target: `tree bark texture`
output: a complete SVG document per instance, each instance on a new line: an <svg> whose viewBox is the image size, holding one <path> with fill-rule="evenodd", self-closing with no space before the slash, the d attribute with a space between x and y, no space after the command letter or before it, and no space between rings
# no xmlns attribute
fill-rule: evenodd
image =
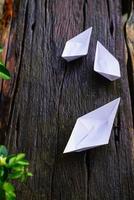
<svg viewBox="0 0 134 200"><path fill-rule="evenodd" d="M133 127L132 102L129 75L125 58L125 41L122 23L122 5L120 0L23 0L14 0L14 10L8 42L8 50L6 58L7 65L12 75L11 81L3 81L1 85L0 108L0 142L6 144L9 148L11 152L26 152L31 164L31 170L34 175L26 184L21 184L17 185L17 200L84 200L134 200L134 144ZM120 96L121 101L118 113L113 128L109 144L101 147L79 153L72 153L64 155L63 151L69 138L75 122L78 117L95 109ZM93 66L97 39L119 60L121 68L121 79L111 82L107 80L93 71ZM88 56L69 63L60 58L66 41L76 35L92 25L93 29Z"/></svg>

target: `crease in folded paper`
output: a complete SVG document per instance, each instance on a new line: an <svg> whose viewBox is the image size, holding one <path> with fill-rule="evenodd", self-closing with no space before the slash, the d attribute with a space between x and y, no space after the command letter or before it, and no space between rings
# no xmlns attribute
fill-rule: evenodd
<svg viewBox="0 0 134 200"><path fill-rule="evenodd" d="M98 40L97 42L95 58L94 67L94 71L96 71L98 73L111 81L113 81L120 78L121 76L120 70L120 66L118 60L103 46Z"/></svg>
<svg viewBox="0 0 134 200"><path fill-rule="evenodd" d="M90 27L90 28L86 30L74 37L68 41L66 43L63 51L62 56L65 60L69 62L77 59L83 56L87 55L90 41L92 31L92 27Z"/></svg>
<svg viewBox="0 0 134 200"><path fill-rule="evenodd" d="M77 152L92 148L106 144L108 144L111 133L111 132L116 114L119 105L120 99L121 98L118 98L97 109L89 113L88 113L83 116L78 118L75 125L69 140L64 151L64 153L75 151Z"/></svg>

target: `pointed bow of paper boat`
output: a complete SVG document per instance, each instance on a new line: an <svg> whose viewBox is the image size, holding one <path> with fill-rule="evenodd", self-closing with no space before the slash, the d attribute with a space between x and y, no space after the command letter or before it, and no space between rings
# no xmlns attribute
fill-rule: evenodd
<svg viewBox="0 0 134 200"><path fill-rule="evenodd" d="M70 138L68 142L64 151L64 153L74 152L78 152L89 149L94 148L99 146L104 145L109 143L110 136L114 121L118 108L120 102L120 98L118 98L93 111L77 119L76 123L73 130Z"/></svg>
<svg viewBox="0 0 134 200"><path fill-rule="evenodd" d="M77 59L83 56L87 55L90 41L92 31L92 27L90 27L90 28L79 34L68 41L67 41L64 49L62 54L62 58L63 58L67 61L69 62Z"/></svg>
<svg viewBox="0 0 134 200"><path fill-rule="evenodd" d="M121 77L120 70L120 66L118 60L103 46L98 40L97 44L95 58L94 67L94 71L96 71L98 73L111 81L113 81L120 78Z"/></svg>

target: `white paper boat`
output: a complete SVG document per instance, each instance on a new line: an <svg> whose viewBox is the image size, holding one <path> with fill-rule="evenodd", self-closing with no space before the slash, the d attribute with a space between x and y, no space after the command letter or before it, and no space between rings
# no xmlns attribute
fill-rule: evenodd
<svg viewBox="0 0 134 200"><path fill-rule="evenodd" d="M77 152L82 151L93 148L99 146L104 145L109 143L110 136L114 121L117 111L120 102L120 98L118 98L93 111L77 119L76 123L73 130L70 138L64 151L64 153L73 152Z"/></svg>
<svg viewBox="0 0 134 200"><path fill-rule="evenodd" d="M98 41L97 43L95 59L94 66L94 71L95 71L111 81L113 81L120 78L121 77L120 70L120 66L118 61L104 46Z"/></svg>
<svg viewBox="0 0 134 200"><path fill-rule="evenodd" d="M90 27L90 28L79 34L68 41L66 43L65 47L63 51L62 56L65 60L69 62L79 58L83 56L87 55L90 41L90 39L92 31L92 27Z"/></svg>

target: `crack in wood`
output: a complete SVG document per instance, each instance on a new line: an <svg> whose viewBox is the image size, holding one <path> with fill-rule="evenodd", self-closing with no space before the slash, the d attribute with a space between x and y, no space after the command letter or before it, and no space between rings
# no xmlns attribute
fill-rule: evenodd
<svg viewBox="0 0 134 200"><path fill-rule="evenodd" d="M33 33L35 29L36 21L36 13L37 1L35 0L34 1L32 4L33 10L33 14L34 12L32 19L33 17L32 21L33 19L31 27L32 31L32 37L33 39ZM32 40L32 41L33 41L34 40Z"/></svg>
<svg viewBox="0 0 134 200"><path fill-rule="evenodd" d="M37 6L37 3L36 0L34 1L34 5L32 4L33 7L35 8L33 10L34 15L32 19L33 21L32 21L31 30L33 31L31 32L31 49L33 49L33 36L34 36L35 26L36 26L36 10L35 10ZM32 50L31 51L30 57L31 59L30 59L30 67L32 63ZM30 73L31 73L31 70L30 70ZM31 68L30 69L31 69Z"/></svg>
<svg viewBox="0 0 134 200"><path fill-rule="evenodd" d="M110 9L109 0L106 0L107 6L107 8L109 20L110 22Z"/></svg>
<svg viewBox="0 0 134 200"><path fill-rule="evenodd" d="M109 29L111 37L115 36L114 35L114 21L111 15L112 11L112 8L110 11L110 4L109 0L106 0L107 4L107 9L109 21Z"/></svg>
<svg viewBox="0 0 134 200"><path fill-rule="evenodd" d="M53 183L55 170L55 164L54 162L52 171L51 176L51 184L50 189L51 191L50 195L51 193L51 200L53 200L53 191L52 193L53 189Z"/></svg>
<svg viewBox="0 0 134 200"><path fill-rule="evenodd" d="M48 7L47 9L48 4L48 0L45 0L45 27L47 24L47 11Z"/></svg>
<svg viewBox="0 0 134 200"><path fill-rule="evenodd" d="M36 23L34 21L31 27L32 31L34 31Z"/></svg>
<svg viewBox="0 0 134 200"><path fill-rule="evenodd" d="M110 25L110 32L112 37L113 37L114 29L114 25L113 20L111 20Z"/></svg>
<svg viewBox="0 0 134 200"><path fill-rule="evenodd" d="M86 10L87 4L87 0L84 0L83 7L83 30L85 30L86 22Z"/></svg>
<svg viewBox="0 0 134 200"><path fill-rule="evenodd" d="M15 131L16 133L16 140L15 141L16 145L16 149L19 149L19 139L20 125L20 119L19 114L17 119Z"/></svg>
<svg viewBox="0 0 134 200"><path fill-rule="evenodd" d="M118 156L118 146L120 142L120 126L121 128L120 119L120 112L118 111L117 119L116 124L115 126L114 124L113 130L114 134L115 148Z"/></svg>
<svg viewBox="0 0 134 200"><path fill-rule="evenodd" d="M89 198L89 187L88 189L89 181L89 162L88 164L89 156L89 152L88 154L85 150L84 156L84 160L85 166L86 177L84 178L86 178L85 189L86 190L85 195L85 200L88 200ZM88 156L87 157L87 155L88 155Z"/></svg>

